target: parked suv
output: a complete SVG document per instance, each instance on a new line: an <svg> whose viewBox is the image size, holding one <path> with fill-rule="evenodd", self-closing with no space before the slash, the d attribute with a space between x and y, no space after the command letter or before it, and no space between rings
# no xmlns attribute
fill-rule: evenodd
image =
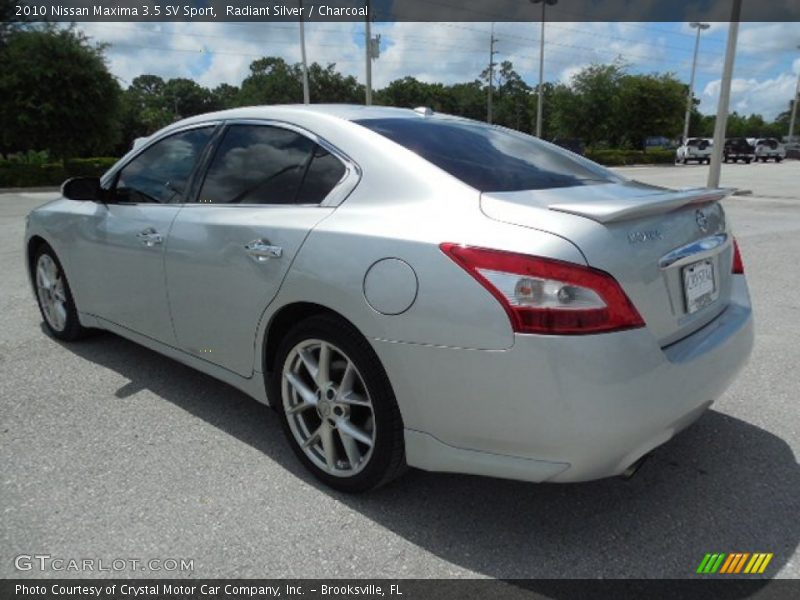
<svg viewBox="0 0 800 600"><path fill-rule="evenodd" d="M777 162L781 162L786 156L786 151L783 145L775 138L761 138L763 139L758 139L755 145L755 158L763 162L767 162L769 159L773 159Z"/></svg>
<svg viewBox="0 0 800 600"><path fill-rule="evenodd" d="M689 138L677 149L676 156L676 162L681 162L686 165L691 159L699 163L703 162L710 163L712 145L710 141L704 138Z"/></svg>
<svg viewBox="0 0 800 600"><path fill-rule="evenodd" d="M724 162L743 160L749 165L755 156L755 147L745 138L730 138L726 140L723 150L723 154Z"/></svg>

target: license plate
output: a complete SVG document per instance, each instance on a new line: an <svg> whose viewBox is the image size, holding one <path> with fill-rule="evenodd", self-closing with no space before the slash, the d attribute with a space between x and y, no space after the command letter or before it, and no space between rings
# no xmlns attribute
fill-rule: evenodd
<svg viewBox="0 0 800 600"><path fill-rule="evenodd" d="M691 314L714 302L717 298L719 294L715 278L714 266L711 260L702 260L687 266L683 270L683 279L687 313Z"/></svg>

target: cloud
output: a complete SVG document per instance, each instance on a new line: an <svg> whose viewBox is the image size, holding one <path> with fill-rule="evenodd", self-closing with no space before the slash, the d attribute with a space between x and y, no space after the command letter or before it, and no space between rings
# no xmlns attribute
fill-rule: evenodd
<svg viewBox="0 0 800 600"><path fill-rule="evenodd" d="M757 113L773 119L778 114L788 109L790 100L795 90L797 80L794 75L787 73L782 73L777 77L766 80L734 78L731 83L731 91L730 110L743 114ZM717 79L708 83L703 91L704 101L715 106L718 101L721 85L721 80ZM795 63L795 68L800 68L800 59Z"/></svg>
<svg viewBox="0 0 800 600"><path fill-rule="evenodd" d="M216 22L128 23L83 23L80 27L97 41L108 43L107 57L111 71L126 84L143 72L166 77L191 77L208 88L224 83L239 85L248 74L251 61L263 56L279 56L291 63L300 61L299 32L297 23L232 23ZM549 81L568 81L578 70L591 63L608 63L620 57L633 72L671 72L688 83L696 32L683 23L546 22L545 79ZM381 35L381 57L373 62L373 85L377 90L397 78L412 76L427 82L453 83L474 80L488 66L491 23L395 23L374 23L372 33ZM733 105L761 113L768 119L783 110L791 96L789 67L797 53L793 45L800 42L800 23L742 23L734 75L737 79ZM322 22L305 24L308 62L335 63L340 71L364 81L364 22ZM495 23L496 63L508 60L530 86L538 82L540 23ZM696 86L702 113L714 112L727 35L728 23L714 23L701 37Z"/></svg>

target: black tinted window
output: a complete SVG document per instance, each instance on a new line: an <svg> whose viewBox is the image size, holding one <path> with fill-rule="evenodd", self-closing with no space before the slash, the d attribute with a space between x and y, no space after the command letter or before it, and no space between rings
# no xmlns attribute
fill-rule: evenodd
<svg viewBox="0 0 800 600"><path fill-rule="evenodd" d="M200 195L200 203L295 204L307 168L316 144L308 138L288 130L266 126L233 125L229 128L217 151L206 176Z"/></svg>
<svg viewBox="0 0 800 600"><path fill-rule="evenodd" d="M616 181L615 176L601 167L582 161L571 154L529 136L475 122L443 119L388 118L361 120L355 122L404 146L464 182L481 191L513 191L577 186L592 183Z"/></svg>
<svg viewBox="0 0 800 600"><path fill-rule="evenodd" d="M320 146L316 146L313 158L304 177L300 191L297 198L297 203L312 204L318 204L323 200L343 177L346 170L341 161Z"/></svg>
<svg viewBox="0 0 800 600"><path fill-rule="evenodd" d="M213 127L188 130L166 138L149 147L120 171L115 188L115 197L117 202L133 202L137 203L148 202L165 203L173 200L182 201L191 172L211 136Z"/></svg>

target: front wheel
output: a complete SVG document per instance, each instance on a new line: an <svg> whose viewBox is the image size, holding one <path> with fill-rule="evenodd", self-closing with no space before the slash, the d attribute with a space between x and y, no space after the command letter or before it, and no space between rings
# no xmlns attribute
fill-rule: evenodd
<svg viewBox="0 0 800 600"><path fill-rule="evenodd" d="M775 159L776 163L780 163L782 160L782 158L780 157L776 157Z"/></svg>
<svg viewBox="0 0 800 600"><path fill-rule="evenodd" d="M280 399L277 407L285 433L297 457L312 474L327 485L345 492L364 492L387 483L401 474L405 467L402 419L388 377L369 343L350 325L332 316L322 315L311 317L295 326L282 341L277 354L272 384L273 398Z"/></svg>
<svg viewBox="0 0 800 600"><path fill-rule="evenodd" d="M67 279L60 262L50 246L42 246L35 254L32 273L35 287L37 301L47 332L55 338L66 341L72 341L84 336L88 331L80 325L75 303Z"/></svg>

